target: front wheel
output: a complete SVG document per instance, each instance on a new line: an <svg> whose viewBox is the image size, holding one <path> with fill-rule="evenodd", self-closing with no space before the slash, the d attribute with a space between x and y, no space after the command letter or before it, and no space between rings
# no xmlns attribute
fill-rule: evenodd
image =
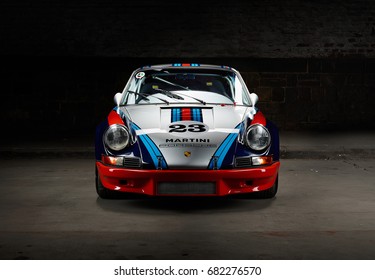
<svg viewBox="0 0 375 280"><path fill-rule="evenodd" d="M266 190L259 192L252 193L252 197L262 199L269 199L275 197L277 193L278 189L278 174L277 177L273 186L270 188Z"/></svg>

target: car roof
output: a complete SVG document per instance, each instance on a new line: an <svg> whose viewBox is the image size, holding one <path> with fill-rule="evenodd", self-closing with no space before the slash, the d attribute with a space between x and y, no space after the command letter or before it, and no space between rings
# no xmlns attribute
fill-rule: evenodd
<svg viewBox="0 0 375 280"><path fill-rule="evenodd" d="M201 69L222 70L231 70L237 72L234 68L228 66L220 65L203 64L195 63L174 63L170 64L166 64L152 65L148 65L141 67L136 70L150 70L154 69L157 70L169 68L177 68L182 69L186 68L190 69L194 68Z"/></svg>

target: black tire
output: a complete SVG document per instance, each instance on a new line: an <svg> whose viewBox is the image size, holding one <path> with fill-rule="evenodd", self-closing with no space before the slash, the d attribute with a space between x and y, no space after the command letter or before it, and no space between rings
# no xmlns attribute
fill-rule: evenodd
<svg viewBox="0 0 375 280"><path fill-rule="evenodd" d="M252 193L252 194L254 198L265 199L269 199L275 197L277 193L278 189L278 175L274 184L271 188L268 189L260 192Z"/></svg>
<svg viewBox="0 0 375 280"><path fill-rule="evenodd" d="M104 187L100 179L100 177L98 173L97 168L95 173L96 175L96 190L99 197L103 199L109 199L116 198L117 196L117 192L110 190Z"/></svg>

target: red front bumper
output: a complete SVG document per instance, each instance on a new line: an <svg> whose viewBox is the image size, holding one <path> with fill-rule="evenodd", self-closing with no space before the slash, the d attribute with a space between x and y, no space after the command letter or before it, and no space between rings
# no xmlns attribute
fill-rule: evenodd
<svg viewBox="0 0 375 280"><path fill-rule="evenodd" d="M109 189L118 191L151 195L155 196L160 195L157 187L159 183L172 182L192 182L196 183L203 182L214 182L216 186L216 190L214 194L187 194L189 195L222 196L232 194L247 193L251 192L262 191L272 187L276 180L280 164L279 162L275 162L271 165L245 169L219 170L146 170L128 169L105 165L98 161L96 163L99 176L104 187ZM176 195L187 195L185 194L173 194Z"/></svg>

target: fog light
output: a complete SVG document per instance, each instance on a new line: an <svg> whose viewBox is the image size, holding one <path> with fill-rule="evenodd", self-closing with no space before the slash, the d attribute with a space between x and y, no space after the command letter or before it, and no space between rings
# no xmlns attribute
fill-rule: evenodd
<svg viewBox="0 0 375 280"><path fill-rule="evenodd" d="M120 166L123 166L124 158L122 157L118 157L108 156L102 155L102 161L104 164Z"/></svg>
<svg viewBox="0 0 375 280"><path fill-rule="evenodd" d="M262 156L258 157L252 157L252 165L256 165L254 166L260 165L264 165L271 164L272 162L272 156Z"/></svg>

